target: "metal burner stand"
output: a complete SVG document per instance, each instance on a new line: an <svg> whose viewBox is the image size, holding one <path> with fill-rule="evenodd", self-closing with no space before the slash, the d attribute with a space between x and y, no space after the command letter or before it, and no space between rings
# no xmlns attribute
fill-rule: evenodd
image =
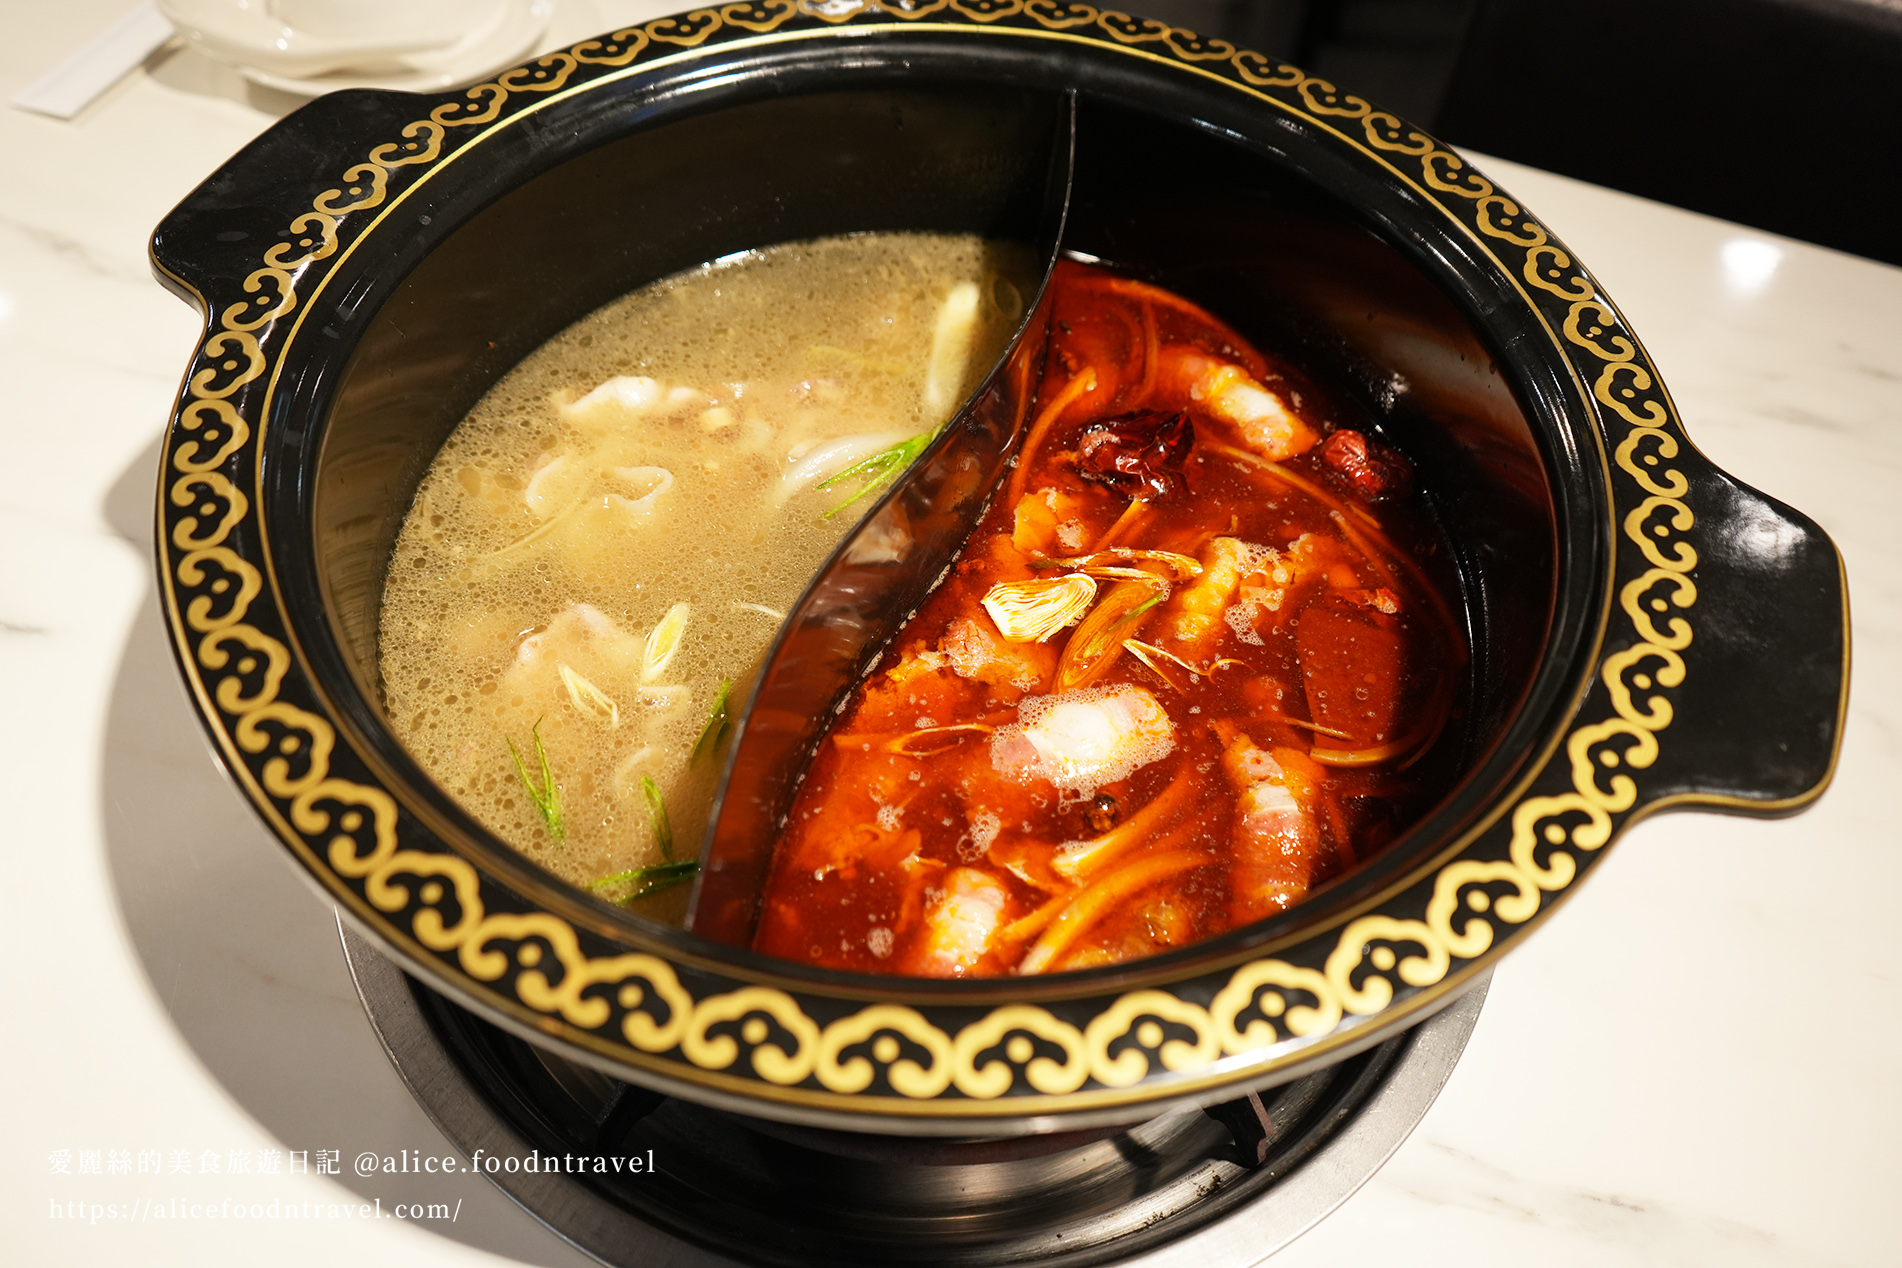
<svg viewBox="0 0 1902 1268"><path fill-rule="evenodd" d="M604 1181L543 1171L482 1173L558 1235L611 1268L787 1268L792 1265L941 1265L1067 1268L1115 1263L1128 1268L1237 1268L1260 1263L1332 1212L1383 1165L1430 1108L1465 1047L1484 1001L1489 975L1444 1010L1401 1036L1301 1080L1208 1110L1180 1109L1132 1127L998 1141L949 1142L819 1131L710 1110L621 1083L513 1037L412 981L341 921L343 945L364 1007L396 1069L425 1111L465 1155L508 1159L576 1153L655 1157L656 1172Z"/></svg>

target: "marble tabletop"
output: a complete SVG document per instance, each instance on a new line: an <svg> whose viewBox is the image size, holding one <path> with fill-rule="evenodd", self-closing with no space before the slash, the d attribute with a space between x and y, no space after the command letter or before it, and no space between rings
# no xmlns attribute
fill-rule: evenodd
<svg viewBox="0 0 1902 1268"><path fill-rule="evenodd" d="M356 1154L453 1153L391 1072L353 996L329 906L305 883L214 764L174 671L155 603L150 537L159 438L199 319L150 279L144 243L158 218L221 160L294 104L184 51L163 52L69 123L0 107L0 438L0 701L8 881L0 945L13 1037L1 1053L0 1242L10 1263L43 1264L369 1263L578 1265L588 1261L471 1175L349 1175ZM1897 1262L1890 1210L1902 1130L1902 996L1889 937L1902 877L1902 837L1882 799L1902 785L1902 537L1890 512L1902 481L1902 271L1480 156L1477 162L1535 211L1591 266L1648 344L1698 445L1733 474L1816 517L1843 549L1851 582L1857 664L1836 784L1810 811L1778 822L1674 813L1634 827L1569 905L1499 968L1471 1046L1435 1108L1386 1168L1332 1217L1276 1258L1275 1265L1873 1265ZM117 17L127 0L70 0L0 10L0 95L11 96ZM562 0L550 40L564 42L677 4ZM272 1200L310 1213L295 1223L225 1214ZM398 1204L454 1204L453 1220L397 1220ZM201 1208L198 1220L165 1217L172 1199Z"/></svg>

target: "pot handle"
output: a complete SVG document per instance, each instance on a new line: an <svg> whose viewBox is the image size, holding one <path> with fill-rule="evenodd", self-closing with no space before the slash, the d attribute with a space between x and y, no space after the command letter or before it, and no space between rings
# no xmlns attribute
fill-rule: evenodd
<svg viewBox="0 0 1902 1268"><path fill-rule="evenodd" d="M337 246L336 221L380 191L390 168L399 165L427 138L417 137L381 147L388 155L371 156L372 148L404 134L405 125L425 115L418 95L374 90L345 90L319 97L285 117L232 156L166 215L154 232L149 249L154 271L162 285L210 314L224 302L259 297L273 287L255 279L262 261L276 270L294 273L304 264L332 253ZM315 207L335 207L336 214L319 214Z"/></svg>
<svg viewBox="0 0 1902 1268"><path fill-rule="evenodd" d="M1814 521L1690 455L1689 467L1702 467L1683 490L1662 487L1635 505L1619 507L1622 549L1638 567L1621 566L1618 593L1600 676L1618 717L1586 729L1611 743L1573 743L1572 760L1633 769L1646 811L1684 803L1757 815L1791 814L1822 794L1834 772L1847 701L1850 651L1846 577L1835 544ZM1616 731L1634 735L1639 728L1649 733L1652 759L1645 770L1646 744L1622 745ZM1601 785L1616 782L1611 768L1596 773Z"/></svg>

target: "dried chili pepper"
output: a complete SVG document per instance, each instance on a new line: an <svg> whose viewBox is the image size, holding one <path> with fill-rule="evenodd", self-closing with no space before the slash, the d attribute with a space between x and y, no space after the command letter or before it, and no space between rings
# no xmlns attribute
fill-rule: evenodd
<svg viewBox="0 0 1902 1268"><path fill-rule="evenodd" d="M1194 440L1186 411L1172 413L1144 410L1097 422L1082 433L1077 443L1077 468L1080 475L1128 497L1150 501L1186 491L1183 470Z"/></svg>

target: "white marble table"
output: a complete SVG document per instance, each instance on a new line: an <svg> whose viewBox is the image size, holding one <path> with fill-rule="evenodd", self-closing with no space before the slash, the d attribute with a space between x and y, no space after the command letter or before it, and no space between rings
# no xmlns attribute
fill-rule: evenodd
<svg viewBox="0 0 1902 1268"><path fill-rule="evenodd" d="M178 683L155 608L149 538L158 440L198 319L149 279L144 240L161 215L203 175L290 105L182 52L150 64L68 124L0 107L0 437L0 701L7 884L0 942L9 1023L0 1068L0 1258L22 1264L480 1264L579 1265L584 1259L472 1176L322 1176L316 1150L453 1153L396 1081L354 1000L330 913L216 770ZM1438 1105L1385 1171L1276 1265L1888 1265L1901 1244L1889 1215L1902 1130L1902 990L1893 967L1902 842L1889 796L1902 786L1902 540L1891 518L1902 482L1902 272L1507 164L1480 160L1593 267L1647 341L1696 440L1719 465L1820 520L1847 556L1858 665L1837 784L1812 811L1782 822L1673 814L1636 827L1565 910L1500 969L1471 1047ZM0 10L0 97L10 95L110 21L125 0L72 0ZM127 1219L141 1199L310 1205L308 1221ZM674 4L564 1L553 37L565 41ZM344 1207L345 1203L460 1202L454 1221L362 1220ZM306 1151L311 1174L258 1174L271 1151Z"/></svg>

